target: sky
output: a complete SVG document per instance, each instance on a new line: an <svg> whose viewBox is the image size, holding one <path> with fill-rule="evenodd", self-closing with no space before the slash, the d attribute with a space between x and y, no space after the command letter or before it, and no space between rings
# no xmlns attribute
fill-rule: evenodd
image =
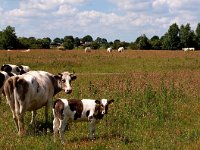
<svg viewBox="0 0 200 150"><path fill-rule="evenodd" d="M117 39L121 41L132 42L136 40L136 38L144 34L149 38L155 35L160 37L166 33L170 25L176 22L179 26L189 23L193 31L196 29L198 23L200 23L200 0L0 0L0 31L4 30L8 26L15 27L15 32L18 37L30 37L41 38L50 37L52 40L56 38L64 38L64 36L72 35L74 38L77 37L81 38L87 35L91 35L94 41L98 37L105 38L109 41L113 41Z"/></svg>

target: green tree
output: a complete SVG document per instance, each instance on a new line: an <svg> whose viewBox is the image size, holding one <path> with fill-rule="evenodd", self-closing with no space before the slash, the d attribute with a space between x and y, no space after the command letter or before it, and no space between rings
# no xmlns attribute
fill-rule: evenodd
<svg viewBox="0 0 200 150"><path fill-rule="evenodd" d="M113 49L118 49L120 46L120 41L121 40L117 39L113 42Z"/></svg>
<svg viewBox="0 0 200 150"><path fill-rule="evenodd" d="M180 34L179 32L180 36L180 46L181 48L186 47L194 47L196 45L195 42L195 36L194 31L192 31L189 23L187 24L184 26L185 25L181 25L180 30Z"/></svg>
<svg viewBox="0 0 200 150"><path fill-rule="evenodd" d="M74 39L74 45L75 47L79 47L81 45L80 40L81 39L77 37L75 38Z"/></svg>
<svg viewBox="0 0 200 150"><path fill-rule="evenodd" d="M168 36L169 43L167 44L169 44L168 48L172 50L175 50L179 48L180 39L179 36L179 28L177 24L175 23L173 24L169 27L167 36Z"/></svg>
<svg viewBox="0 0 200 150"><path fill-rule="evenodd" d="M156 36L153 36L150 40L151 48L154 50L160 50L161 48L161 42L158 36L154 35Z"/></svg>
<svg viewBox="0 0 200 150"><path fill-rule="evenodd" d="M138 49L143 50L147 50L151 48L151 46L148 39L144 33L143 35L142 35L136 39L135 43L136 43Z"/></svg>
<svg viewBox="0 0 200 150"><path fill-rule="evenodd" d="M166 33L160 38L161 44L161 45L162 50L170 50L171 49L170 44L169 36L168 33Z"/></svg>
<svg viewBox="0 0 200 150"><path fill-rule="evenodd" d="M15 28L10 26L7 26L5 30L4 29L2 33L1 31L1 35L0 40L1 40L0 44L1 42L1 47L4 49L14 49L18 48L19 44L19 42L16 35L15 30Z"/></svg>
<svg viewBox="0 0 200 150"><path fill-rule="evenodd" d="M61 39L57 37L58 38L53 39L53 44L58 45L62 44L62 40Z"/></svg>
<svg viewBox="0 0 200 150"><path fill-rule="evenodd" d="M99 49L100 48L100 44L95 41L91 43L90 47L93 49Z"/></svg>
<svg viewBox="0 0 200 150"><path fill-rule="evenodd" d="M51 41L52 40L48 37L44 38L42 40L42 48L47 49L51 48L50 47Z"/></svg>
<svg viewBox="0 0 200 150"><path fill-rule="evenodd" d="M74 48L74 44L71 39L67 38L68 39L65 39L63 44L64 48L70 50Z"/></svg>
<svg viewBox="0 0 200 150"><path fill-rule="evenodd" d="M86 36L82 38L82 41L83 43L88 42L93 42L93 40L92 36L88 35L86 35Z"/></svg>
<svg viewBox="0 0 200 150"><path fill-rule="evenodd" d="M196 30L196 39L195 37L196 44L196 48L200 50L200 23L198 23Z"/></svg>

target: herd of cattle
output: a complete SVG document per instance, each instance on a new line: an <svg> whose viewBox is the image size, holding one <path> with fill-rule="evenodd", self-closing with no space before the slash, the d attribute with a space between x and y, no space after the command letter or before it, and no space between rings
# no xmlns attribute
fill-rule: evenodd
<svg viewBox="0 0 200 150"><path fill-rule="evenodd" d="M91 52L92 48L91 50L91 47L86 47L85 49L85 53L90 52ZM123 52L124 51L124 47L120 47L116 50L119 52ZM113 47L108 47L107 50L108 53L111 53L113 49L111 48Z"/></svg>
<svg viewBox="0 0 200 150"><path fill-rule="evenodd" d="M16 127L17 127L18 135L21 136L25 135L24 120L25 113L28 111L32 111L32 116L30 124L34 124L33 125L35 129L35 123L36 111L44 106L45 108L45 124L48 120L48 108L52 107L54 119L53 118L53 123L54 141L56 141L56 136L59 131L61 142L64 143L63 135L64 135L65 128L69 121L85 121L89 122L90 126L90 133L89 137L94 140L95 134L96 123L98 123L108 111L108 106L115 100L100 99L102 100L84 99L80 100L74 99L67 100L58 98L53 102L53 97L59 92L63 90L66 94L70 94L72 91L71 81L73 81L77 78L75 74L66 71L55 75L45 71L35 71L31 70L29 66L19 65L6 64L1 67L0 76L0 94L6 97L7 103L10 107Z"/></svg>

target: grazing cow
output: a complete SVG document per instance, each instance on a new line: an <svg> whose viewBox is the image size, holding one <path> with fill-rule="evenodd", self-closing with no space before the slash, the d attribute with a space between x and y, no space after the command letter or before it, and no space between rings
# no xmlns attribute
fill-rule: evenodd
<svg viewBox="0 0 200 150"><path fill-rule="evenodd" d="M182 48L182 50L186 52L187 50L188 52L189 48Z"/></svg>
<svg viewBox="0 0 200 150"><path fill-rule="evenodd" d="M118 52L123 52L124 51L124 47L119 47L118 50Z"/></svg>
<svg viewBox="0 0 200 150"><path fill-rule="evenodd" d="M194 51L196 49L192 47L189 48L190 51Z"/></svg>
<svg viewBox="0 0 200 150"><path fill-rule="evenodd" d="M85 99L79 100L73 99L69 100L65 99L57 99L54 103L53 108L53 112L54 118L53 122L54 140L55 143L56 139L56 134L59 132L62 144L64 144L64 140L63 135L64 137L64 131L68 121L82 121L89 122L90 126L90 136L89 134L90 139L94 139L95 137L95 135L96 123L104 117L104 115L108 113L108 105L115 101L113 100L102 99L99 101L100 100Z"/></svg>
<svg viewBox="0 0 200 150"><path fill-rule="evenodd" d="M24 116L26 111L32 111L32 117L31 124L35 124L35 122L36 110L41 108L41 107L45 106L45 116L46 122L47 124L48 116L48 109L52 104L52 100L54 95L55 95L62 90L63 90L68 94L72 93L71 81L75 80L76 76L72 73L66 72L56 75L43 71L30 71L26 73L26 74L13 76L7 79L4 85L4 90L8 103L10 106L13 116L13 118L16 124L18 132L18 135L24 135Z"/></svg>
<svg viewBox="0 0 200 150"><path fill-rule="evenodd" d="M91 52L91 48L90 47L86 47L85 49L85 53L90 52Z"/></svg>
<svg viewBox="0 0 200 150"><path fill-rule="evenodd" d="M107 52L111 53L112 52L112 48L110 46L108 49L107 47Z"/></svg>
<svg viewBox="0 0 200 150"><path fill-rule="evenodd" d="M14 73L18 75L20 74L20 75L25 73L29 71L30 71L30 67L29 66L19 65L5 64L1 67L1 70L9 73Z"/></svg>

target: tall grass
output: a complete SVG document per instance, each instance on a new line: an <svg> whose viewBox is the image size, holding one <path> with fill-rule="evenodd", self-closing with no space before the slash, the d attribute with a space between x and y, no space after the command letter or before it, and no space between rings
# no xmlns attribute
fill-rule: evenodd
<svg viewBox="0 0 200 150"><path fill-rule="evenodd" d="M45 70L54 73L61 72L65 70L74 71L77 75L77 80L72 83L73 87L73 91L69 96L61 92L53 99L60 97L63 98L92 98L97 99L106 98L116 100L109 109L109 112L97 126L97 138L93 141L88 140L88 127L87 123L74 123L70 124L69 129L65 133L66 144L63 149L77 149L81 150L92 149L100 150L109 149L138 149L198 149L200 145L200 97L199 72L200 61L198 61L199 56L198 52L187 53L168 51L159 52L155 51L142 51L129 51L123 54L113 53L109 55L105 52L100 51L86 55L83 51L70 51L66 52L54 51L41 51L37 50L30 53L26 53L15 52L11 53L5 52L0 52L0 63L8 63L29 65L34 70ZM63 147L59 141L53 143L52 132L52 112L50 111L48 130L49 132L45 135L43 131L44 127L44 109L39 109L37 117L37 133L33 132L33 128L29 124L31 116L28 111L25 118L26 129L28 134L22 138L18 137L9 107L6 103L5 97L2 97L0 103L0 138L1 136L0 145L1 149L62 149Z"/></svg>

